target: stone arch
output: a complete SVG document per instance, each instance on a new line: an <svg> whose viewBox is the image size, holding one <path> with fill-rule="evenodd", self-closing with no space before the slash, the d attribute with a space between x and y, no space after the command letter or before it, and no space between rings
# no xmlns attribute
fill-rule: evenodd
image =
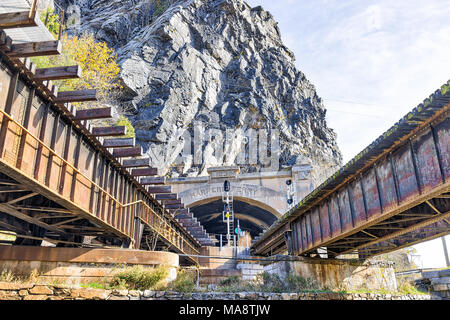
<svg viewBox="0 0 450 320"><path fill-rule="evenodd" d="M235 196L234 199L234 206L235 218L240 220L241 229L250 233L252 237L256 236L269 226L281 216L277 210L262 202L250 198ZM192 203L188 206L193 214L209 234L226 234L226 225L222 220L222 215L223 205L222 198L218 196L211 197L199 200Z"/></svg>

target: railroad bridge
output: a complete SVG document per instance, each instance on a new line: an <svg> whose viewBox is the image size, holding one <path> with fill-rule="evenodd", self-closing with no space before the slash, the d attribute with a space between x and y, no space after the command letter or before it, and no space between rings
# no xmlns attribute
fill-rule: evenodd
<svg viewBox="0 0 450 320"><path fill-rule="evenodd" d="M13 232L16 237L12 245L41 245L44 240L60 247L120 247L137 249L170 251L180 254L184 263L195 264L201 247L215 245L214 233L220 232L221 188L225 179L231 181L238 218L242 219L243 225L255 235L265 229L251 246L252 254L265 256L285 252L294 255L325 257L336 257L349 253L356 253L363 258L394 250L449 233L450 128L449 123L450 83L446 84L413 110L316 189L311 190L308 166L295 167L285 171L253 174L240 174L237 168L210 168L209 176L186 179L167 179L157 176L157 170L152 168L133 138L126 138L126 128L121 126L97 127L91 120L112 118L111 108L77 109L72 103L96 101L96 90L59 91L52 81L80 77L81 69L77 66L38 68L31 62L30 57L61 54L61 42L53 37L37 16L35 0L31 6L24 0L3 0L0 5L0 230ZM290 207L286 202L286 179L294 182L294 202Z"/></svg>
<svg viewBox="0 0 450 320"><path fill-rule="evenodd" d="M449 117L450 81L410 112L317 188L298 203L266 230L252 246L252 252L257 255L269 255L284 252L295 255L326 257L337 257L346 254L358 254L362 259L446 235L450 232L450 122Z"/></svg>

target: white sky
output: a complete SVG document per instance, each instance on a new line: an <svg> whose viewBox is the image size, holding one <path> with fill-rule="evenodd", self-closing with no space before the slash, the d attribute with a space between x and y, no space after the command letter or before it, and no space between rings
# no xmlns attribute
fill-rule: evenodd
<svg viewBox="0 0 450 320"><path fill-rule="evenodd" d="M327 124L337 132L337 141L346 163L402 117L450 79L450 0L345 0L246 0L252 6L260 5L272 14L278 23L285 45L293 51L296 57L296 65L316 87L318 95L322 97L327 113ZM424 268L445 266L441 238L414 246L421 257ZM448 238L447 245L450 250L450 243Z"/></svg>

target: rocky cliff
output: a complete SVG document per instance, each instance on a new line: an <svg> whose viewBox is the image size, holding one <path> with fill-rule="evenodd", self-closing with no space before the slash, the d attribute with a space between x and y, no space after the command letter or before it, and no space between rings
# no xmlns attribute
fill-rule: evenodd
<svg viewBox="0 0 450 320"><path fill-rule="evenodd" d="M240 164L243 172L263 170L268 164L248 154L255 141L262 141L244 137L251 132L269 132L269 136L279 138L279 168L309 163L314 167L314 177L317 184L341 165L341 154L337 147L335 134L326 124L324 106L314 87L294 65L295 55L282 43L278 26L271 14L260 7L253 8L241 0L64 0L59 2L72 13L79 9L81 20L78 26L68 32L91 32L97 39L105 41L116 50L121 68L120 76L126 88L117 104L121 110L125 110L135 129L137 139L162 175L177 176L194 176L206 174L206 168L210 166ZM225 144L222 139L205 138L200 141L191 140L197 128L211 132L231 133L232 138ZM202 161L195 161L194 152L202 151ZM239 158L240 151L247 149L247 156ZM217 145L223 145L223 152L217 152ZM276 144L268 138L269 149Z"/></svg>

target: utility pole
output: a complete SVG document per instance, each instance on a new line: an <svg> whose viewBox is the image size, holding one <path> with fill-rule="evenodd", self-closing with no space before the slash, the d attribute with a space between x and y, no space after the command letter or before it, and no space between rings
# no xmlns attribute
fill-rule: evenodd
<svg viewBox="0 0 450 320"><path fill-rule="evenodd" d="M441 236L443 246L444 254L446 262L446 266L449 267L450 267L450 263L447 247L445 236L443 236L442 238Z"/></svg>

